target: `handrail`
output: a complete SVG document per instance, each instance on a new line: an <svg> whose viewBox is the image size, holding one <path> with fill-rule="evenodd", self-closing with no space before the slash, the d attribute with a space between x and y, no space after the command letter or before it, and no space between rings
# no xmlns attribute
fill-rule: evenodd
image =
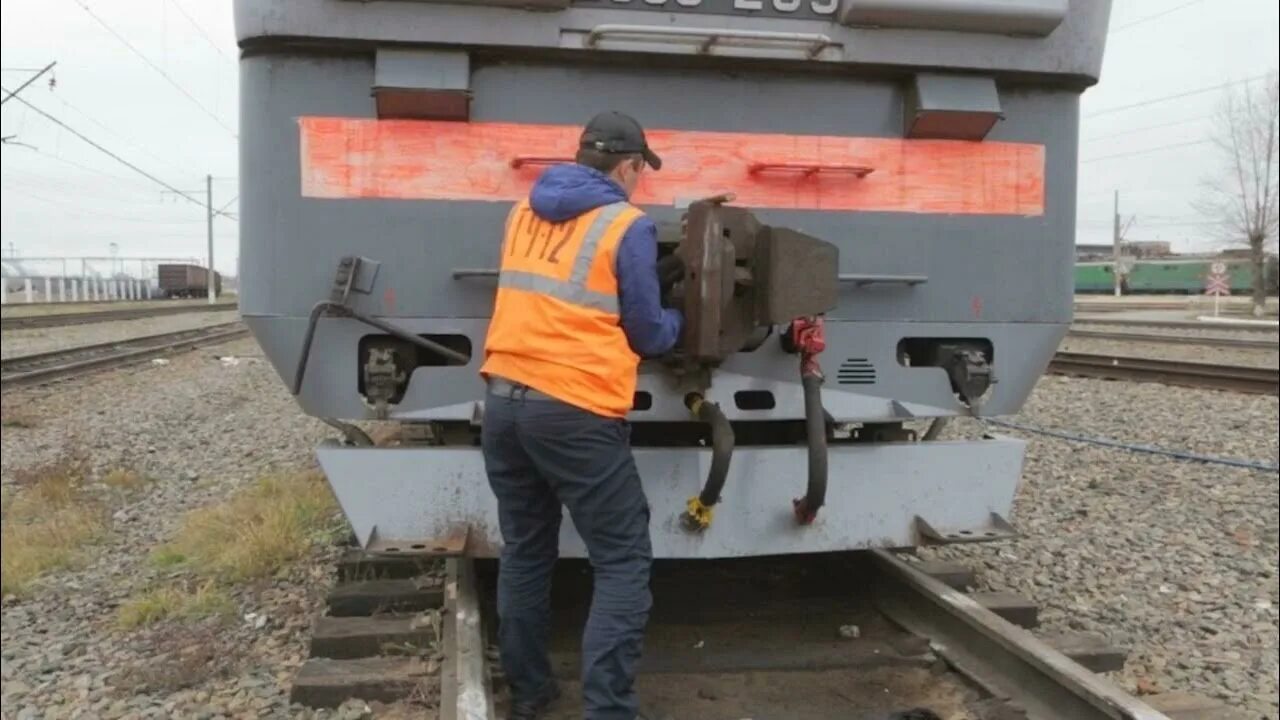
<svg viewBox="0 0 1280 720"><path fill-rule="evenodd" d="M776 161L760 161L751 163L748 167L748 173L753 175L765 172L774 171L800 172L807 177L817 174L829 172L836 173L849 173L860 179L874 172L874 168L869 166L852 164Z"/></svg>
<svg viewBox="0 0 1280 720"><path fill-rule="evenodd" d="M452 272L453 279L479 278L495 278L499 276L500 271L496 268L455 268Z"/></svg>
<svg viewBox="0 0 1280 720"><path fill-rule="evenodd" d="M842 283L851 283L858 287L874 284L901 284L912 286L926 283L928 279L927 275L909 274L896 275L890 274L864 274L842 273L837 276L838 281Z"/></svg>
<svg viewBox="0 0 1280 720"><path fill-rule="evenodd" d="M510 167L514 169L518 169L524 166L547 166L574 162L574 158L568 157L538 156L515 156L510 161Z"/></svg>
<svg viewBox="0 0 1280 720"><path fill-rule="evenodd" d="M679 42L689 40L702 40L698 45L698 52L707 53L714 46L722 41L730 41L739 46L767 47L785 44L803 45L808 58L816 58L822 50L835 44L827 35L815 33L782 32L721 28L703 28L621 24L603 24L595 27L586 35L585 46L594 49L601 40L611 35L615 36L622 35L636 38Z"/></svg>

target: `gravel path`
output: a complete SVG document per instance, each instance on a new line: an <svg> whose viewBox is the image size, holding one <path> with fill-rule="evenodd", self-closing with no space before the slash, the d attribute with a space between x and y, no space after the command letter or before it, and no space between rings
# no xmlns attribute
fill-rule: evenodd
<svg viewBox="0 0 1280 720"><path fill-rule="evenodd" d="M1102 340L1091 338L1075 338L1067 336L1059 347L1060 351L1099 354L1243 366L1277 368L1280 364L1280 346L1273 350L1249 348L1215 347L1204 345L1185 345L1131 341Z"/></svg>
<svg viewBox="0 0 1280 720"><path fill-rule="evenodd" d="M1013 520L1024 536L1008 543L929 550L928 554L971 563L980 569L983 588L1016 591L1040 602L1045 630L1090 630L1134 649L1119 681L1133 692L1191 691L1222 699L1256 717L1275 719L1280 709L1280 615L1280 558L1280 480L1275 473L1185 462L1031 435L1029 453ZM1276 428L1280 415L1276 398L1095 380L1048 377L1041 381L1018 423L1214 455L1277 463L1280 457ZM944 436L972 436L982 428L968 419L950 426Z"/></svg>
<svg viewBox="0 0 1280 720"><path fill-rule="evenodd" d="M43 352L196 328L234 321L238 319L238 311L206 312L56 327L14 330L5 331L0 342L0 357L5 358Z"/></svg>
<svg viewBox="0 0 1280 720"><path fill-rule="evenodd" d="M114 511L109 536L97 545L83 568L52 574L27 598L5 601L0 644L3 667L2 716L19 719L72 717L75 709L92 711L82 717L295 717L286 700L291 675L305 657L310 626L332 574L331 548L283 576L235 592L238 616L253 612L268 618L263 628L238 622L216 627L192 624L126 632L115 626L119 604L164 574L145 560L153 548L173 535L184 512L223 499L235 489L275 469L294 471L312 466L314 443L333 432L318 422L303 416L251 339L174 357L166 367L145 366L106 373L46 390L4 395L6 411L14 404L34 418L33 427L4 429L0 465L5 483L18 471L76 452L89 453L99 472L118 467L130 467L153 479L139 495ZM239 359L234 363L218 359L230 355Z"/></svg>

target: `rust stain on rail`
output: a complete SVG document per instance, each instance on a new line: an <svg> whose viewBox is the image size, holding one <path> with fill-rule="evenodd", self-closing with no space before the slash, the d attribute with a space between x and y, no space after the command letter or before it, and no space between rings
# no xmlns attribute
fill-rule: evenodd
<svg viewBox="0 0 1280 720"><path fill-rule="evenodd" d="M640 204L675 204L678 200L734 191L740 204L760 208L844 211L1041 216L1044 212L1044 147L1038 144L667 130L648 131L650 144L665 160L662 171L645 173L635 199ZM549 162L572 157L580 131L577 126L487 122L409 121L330 117L302 117L300 122L301 192L304 197L335 199L383 198L392 199L514 201L525 197L532 183ZM542 154L537 159L525 157L531 150Z"/></svg>

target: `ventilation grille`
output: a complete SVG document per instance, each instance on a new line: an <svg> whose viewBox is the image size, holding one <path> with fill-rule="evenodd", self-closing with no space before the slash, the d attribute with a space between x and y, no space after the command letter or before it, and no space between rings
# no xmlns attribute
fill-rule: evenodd
<svg viewBox="0 0 1280 720"><path fill-rule="evenodd" d="M876 372L873 364L864 358L850 358L840 365L837 374L837 382L841 385L869 385L876 383Z"/></svg>

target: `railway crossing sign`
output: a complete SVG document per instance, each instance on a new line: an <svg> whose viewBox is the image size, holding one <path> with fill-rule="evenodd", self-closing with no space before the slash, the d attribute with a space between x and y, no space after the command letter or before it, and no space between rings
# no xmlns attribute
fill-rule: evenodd
<svg viewBox="0 0 1280 720"><path fill-rule="evenodd" d="M1211 273L1206 277L1205 294L1214 296L1214 317L1219 316L1219 297L1230 295L1230 284L1229 277L1225 274L1226 268L1225 263L1216 262L1211 265Z"/></svg>
<svg viewBox="0 0 1280 720"><path fill-rule="evenodd" d="M1205 289L1205 294L1217 296L1226 295L1230 295L1230 288L1228 276L1222 274L1212 273L1207 277Z"/></svg>

